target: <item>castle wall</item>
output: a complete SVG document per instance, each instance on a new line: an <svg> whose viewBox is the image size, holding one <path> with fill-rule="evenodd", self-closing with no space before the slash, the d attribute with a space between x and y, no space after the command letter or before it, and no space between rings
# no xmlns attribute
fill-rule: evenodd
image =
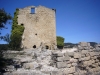
<svg viewBox="0 0 100 75"><path fill-rule="evenodd" d="M22 46L25 48L32 48L35 44L37 48L38 47L42 44L40 43L42 43L48 46L49 46L49 48L53 49L54 47L55 44L56 46L56 30L55 21L56 23L55 18L55 11L51 9L47 8L43 6L37 6L39 7L31 6L30 7L22 8L24 9L19 9L18 21L18 25L19 25L23 24L25 28L22 38ZM31 8L34 8L35 10L35 12L33 13L31 13Z"/></svg>

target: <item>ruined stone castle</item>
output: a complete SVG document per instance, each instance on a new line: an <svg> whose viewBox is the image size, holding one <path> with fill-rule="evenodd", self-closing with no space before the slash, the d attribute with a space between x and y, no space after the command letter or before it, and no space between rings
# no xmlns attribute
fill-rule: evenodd
<svg viewBox="0 0 100 75"><path fill-rule="evenodd" d="M50 9L43 6L36 6L38 7L32 6L28 6L30 7L27 7L19 9L18 20L18 25L23 25L25 27L24 32L22 38L22 48L37 48L41 46L42 45L47 48L51 49L55 49L54 48L56 45L56 30L55 11L56 13L55 9Z"/></svg>

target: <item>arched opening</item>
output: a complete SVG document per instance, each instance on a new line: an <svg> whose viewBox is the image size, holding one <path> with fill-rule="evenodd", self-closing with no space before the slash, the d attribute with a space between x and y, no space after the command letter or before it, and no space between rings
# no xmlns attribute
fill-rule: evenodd
<svg viewBox="0 0 100 75"><path fill-rule="evenodd" d="M21 26L24 26L23 22L22 24L21 22Z"/></svg>
<svg viewBox="0 0 100 75"><path fill-rule="evenodd" d="M34 45L33 48L36 48L36 45Z"/></svg>
<svg viewBox="0 0 100 75"><path fill-rule="evenodd" d="M46 45L46 47L45 45L46 49L49 49L49 46Z"/></svg>
<svg viewBox="0 0 100 75"><path fill-rule="evenodd" d="M38 33L34 34L37 35L37 34Z"/></svg>

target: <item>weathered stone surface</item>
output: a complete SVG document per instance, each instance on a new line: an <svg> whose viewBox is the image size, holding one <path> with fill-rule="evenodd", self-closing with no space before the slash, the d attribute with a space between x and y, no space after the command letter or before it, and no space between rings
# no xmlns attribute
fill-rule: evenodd
<svg viewBox="0 0 100 75"><path fill-rule="evenodd" d="M97 58L97 56L94 56L95 61Z"/></svg>
<svg viewBox="0 0 100 75"><path fill-rule="evenodd" d="M58 50L59 51L56 50L51 52L53 53L52 54L55 56L59 57L63 57L64 54L62 53Z"/></svg>
<svg viewBox="0 0 100 75"><path fill-rule="evenodd" d="M83 46L82 48L79 44L78 46L78 50L83 50Z"/></svg>
<svg viewBox="0 0 100 75"><path fill-rule="evenodd" d="M22 9L19 9L18 20L18 25L24 24L25 30L24 28L24 32L22 38L22 47L25 48L33 48L33 46L37 46L35 47L37 48L41 46L41 42L43 47L49 46L47 47L50 49L54 49L54 47L56 44L56 37L55 22L55 11L51 9L47 8L43 6L40 6L34 7L35 11L34 14L30 14L31 8L33 8L31 5L30 7L26 7ZM32 42L33 41L35 42Z"/></svg>
<svg viewBox="0 0 100 75"><path fill-rule="evenodd" d="M79 75L86 75L86 71L84 70L80 70Z"/></svg>
<svg viewBox="0 0 100 75"><path fill-rule="evenodd" d="M72 57L74 56L74 52L68 52L68 55Z"/></svg>
<svg viewBox="0 0 100 75"><path fill-rule="evenodd" d="M82 54L81 57L84 58L85 56L85 54Z"/></svg>
<svg viewBox="0 0 100 75"><path fill-rule="evenodd" d="M7 72L9 73L5 73L2 75L12 75L14 74Z"/></svg>
<svg viewBox="0 0 100 75"><path fill-rule="evenodd" d="M92 62L92 64L95 63L95 60L89 60L90 65Z"/></svg>
<svg viewBox="0 0 100 75"><path fill-rule="evenodd" d="M90 52L90 56L95 56L95 52Z"/></svg>
<svg viewBox="0 0 100 75"><path fill-rule="evenodd" d="M80 42L79 44L84 47L84 46L88 46L88 43L86 42Z"/></svg>
<svg viewBox="0 0 100 75"><path fill-rule="evenodd" d="M62 61L63 63L64 57L57 57L57 61L61 61L60 62Z"/></svg>
<svg viewBox="0 0 100 75"><path fill-rule="evenodd" d="M22 66L26 69L34 69L39 66L38 63L34 62L30 63L26 63Z"/></svg>
<svg viewBox="0 0 100 75"><path fill-rule="evenodd" d="M74 56L74 52L67 52L66 51L65 56L69 56L72 57Z"/></svg>
<svg viewBox="0 0 100 75"><path fill-rule="evenodd" d="M64 62L66 59L67 61L71 59L70 58L69 56L67 56L63 57Z"/></svg>
<svg viewBox="0 0 100 75"><path fill-rule="evenodd" d="M91 62L89 61L84 61L83 64L85 67L90 65Z"/></svg>
<svg viewBox="0 0 100 75"><path fill-rule="evenodd" d="M6 70L7 71L14 71L15 70L14 66L10 65L11 66L5 66L7 67Z"/></svg>
<svg viewBox="0 0 100 75"><path fill-rule="evenodd" d="M90 60L88 61L84 61L83 64L85 67L91 65L92 65L96 62L94 60Z"/></svg>
<svg viewBox="0 0 100 75"><path fill-rule="evenodd" d="M50 75L61 75L64 74L60 71L61 72L57 71L52 71Z"/></svg>
<svg viewBox="0 0 100 75"><path fill-rule="evenodd" d="M73 67L69 68L68 72L69 70L69 73L74 73L76 71L75 68L76 67Z"/></svg>
<svg viewBox="0 0 100 75"><path fill-rule="evenodd" d="M26 63L26 65L25 63L23 67L26 69L29 69L33 67L33 65Z"/></svg>
<svg viewBox="0 0 100 75"><path fill-rule="evenodd" d="M79 75L78 72L75 72L74 75Z"/></svg>
<svg viewBox="0 0 100 75"><path fill-rule="evenodd" d="M91 48L87 46L88 47L84 47L84 50L89 50Z"/></svg>
<svg viewBox="0 0 100 75"><path fill-rule="evenodd" d="M63 68L67 67L67 66L66 62L57 62L57 68Z"/></svg>
<svg viewBox="0 0 100 75"><path fill-rule="evenodd" d="M71 64L67 64L67 66L69 69L72 65Z"/></svg>
<svg viewBox="0 0 100 75"><path fill-rule="evenodd" d="M100 51L100 48L98 47L95 48L97 49L95 50Z"/></svg>
<svg viewBox="0 0 100 75"><path fill-rule="evenodd" d="M67 51L66 53L63 54L66 56L68 56L69 55Z"/></svg>
<svg viewBox="0 0 100 75"><path fill-rule="evenodd" d="M88 48L90 45L90 43L87 43Z"/></svg>
<svg viewBox="0 0 100 75"><path fill-rule="evenodd" d="M68 75L69 73L69 68L65 68L63 71L63 75Z"/></svg>
<svg viewBox="0 0 100 75"><path fill-rule="evenodd" d="M72 74L67 74L70 75L74 75Z"/></svg>
<svg viewBox="0 0 100 75"><path fill-rule="evenodd" d="M98 56L100 55L100 53L99 52L95 52L95 55Z"/></svg>
<svg viewBox="0 0 100 75"><path fill-rule="evenodd" d="M70 58L70 62L73 63L77 63L78 60L73 58Z"/></svg>
<svg viewBox="0 0 100 75"><path fill-rule="evenodd" d="M96 58L95 62L99 62L98 58L97 60Z"/></svg>
<svg viewBox="0 0 100 75"><path fill-rule="evenodd" d="M99 56L100 55L99 52L90 52L90 56Z"/></svg>
<svg viewBox="0 0 100 75"><path fill-rule="evenodd" d="M86 60L84 61L90 60L90 56L86 57L80 59L82 60Z"/></svg>
<svg viewBox="0 0 100 75"><path fill-rule="evenodd" d="M3 75L71 75L69 74L76 75L93 75L97 74L99 75L100 67L100 56L99 58L100 52L92 49L90 50L92 51L88 50L80 50L76 52L75 51L71 52L71 53L70 55L68 51L67 53L67 50L58 51L58 50L53 51L52 49L52 51L48 50L43 50L33 49L35 50L30 50L26 51L24 51L28 53L24 53L24 55L20 55L16 56L19 57L13 61L17 60L15 61L20 61L19 59L21 56L21 61L22 60L28 57L28 58L31 57L29 61L27 61L28 59L24 60L26 61L28 62L22 62L22 61L20 62L24 64L23 65L22 68L18 68L17 71L15 69L13 73L6 73ZM37 59L33 58L36 53L36 58ZM35 74L33 71L33 70L37 72ZM83 48L85 47L87 46L83 46Z"/></svg>
<svg viewBox="0 0 100 75"><path fill-rule="evenodd" d="M94 67L98 67L98 63L94 63L93 65Z"/></svg>
<svg viewBox="0 0 100 75"><path fill-rule="evenodd" d="M77 66L79 64L75 63L72 63L72 66Z"/></svg>
<svg viewBox="0 0 100 75"><path fill-rule="evenodd" d="M57 53L58 58L59 57L61 57L65 54L61 53Z"/></svg>
<svg viewBox="0 0 100 75"><path fill-rule="evenodd" d="M32 71L34 72L30 71L25 72L27 71L23 72L25 71L18 71L18 72L6 73L3 75L51 75L49 74L44 74L40 72L37 71L37 72Z"/></svg>
<svg viewBox="0 0 100 75"><path fill-rule="evenodd" d="M81 52L82 54L86 54L90 52L87 50L82 50Z"/></svg>
<svg viewBox="0 0 100 75"><path fill-rule="evenodd" d="M86 57L90 56L89 52L88 54L85 54Z"/></svg>
<svg viewBox="0 0 100 75"><path fill-rule="evenodd" d="M23 56L19 56L15 58L19 60L21 61L19 62L31 62L32 61L32 57L30 56L25 55Z"/></svg>
<svg viewBox="0 0 100 75"><path fill-rule="evenodd" d="M78 53L74 53L74 58L81 58L81 53L79 51Z"/></svg>

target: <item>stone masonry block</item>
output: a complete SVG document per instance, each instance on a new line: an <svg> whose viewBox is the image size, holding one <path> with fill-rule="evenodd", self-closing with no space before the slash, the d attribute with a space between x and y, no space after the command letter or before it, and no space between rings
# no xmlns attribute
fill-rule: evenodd
<svg viewBox="0 0 100 75"><path fill-rule="evenodd" d="M63 55L68 56L68 52L67 52Z"/></svg>
<svg viewBox="0 0 100 75"><path fill-rule="evenodd" d="M57 56L58 57L63 57L64 54L59 52L60 53L56 52L52 52L52 54Z"/></svg>
<svg viewBox="0 0 100 75"><path fill-rule="evenodd" d="M63 71L63 75L68 75L69 73L69 68L65 68Z"/></svg>
<svg viewBox="0 0 100 75"><path fill-rule="evenodd" d="M74 75L72 74L67 74L70 75Z"/></svg>
<svg viewBox="0 0 100 75"><path fill-rule="evenodd" d="M82 50L81 52L82 54L86 54L90 52L87 50Z"/></svg>
<svg viewBox="0 0 100 75"><path fill-rule="evenodd" d="M76 71L75 72L75 67L71 67L70 69L69 67L69 73L75 73Z"/></svg>
<svg viewBox="0 0 100 75"><path fill-rule="evenodd" d="M83 46L84 50L89 50L90 48L86 46L87 47L84 47Z"/></svg>
<svg viewBox="0 0 100 75"><path fill-rule="evenodd" d="M89 52L90 56L95 56L95 52L90 52L90 54Z"/></svg>
<svg viewBox="0 0 100 75"><path fill-rule="evenodd" d="M90 46L90 43L87 43L87 46Z"/></svg>
<svg viewBox="0 0 100 75"><path fill-rule="evenodd" d="M88 46L88 43L86 42L80 42L79 44L84 47L84 46Z"/></svg>
<svg viewBox="0 0 100 75"><path fill-rule="evenodd" d="M56 71L52 71L50 75L62 75L62 72Z"/></svg>
<svg viewBox="0 0 100 75"><path fill-rule="evenodd" d="M57 57L57 61L62 62L63 62L64 57Z"/></svg>
<svg viewBox="0 0 100 75"><path fill-rule="evenodd" d="M86 57L80 59L84 61L90 60L90 56Z"/></svg>
<svg viewBox="0 0 100 75"><path fill-rule="evenodd" d="M85 66L93 65L95 62L94 60L90 60L88 61L84 61L83 64Z"/></svg>
<svg viewBox="0 0 100 75"><path fill-rule="evenodd" d="M73 58L70 58L70 62L73 63L77 63L78 60Z"/></svg>
<svg viewBox="0 0 100 75"><path fill-rule="evenodd" d="M74 56L74 52L67 52L66 51L65 56L69 56L72 57Z"/></svg>
<svg viewBox="0 0 100 75"><path fill-rule="evenodd" d="M67 64L67 66L69 69L72 65L71 64Z"/></svg>
<svg viewBox="0 0 100 75"><path fill-rule="evenodd" d="M98 56L100 55L100 53L99 52L95 52L95 55Z"/></svg>
<svg viewBox="0 0 100 75"><path fill-rule="evenodd" d="M79 44L78 46L78 50L82 50L83 48L83 46L82 48Z"/></svg>
<svg viewBox="0 0 100 75"><path fill-rule="evenodd" d="M83 63L84 67L89 66L90 65L90 61L84 61Z"/></svg>
<svg viewBox="0 0 100 75"><path fill-rule="evenodd" d="M63 60L70 60L70 57L69 56L65 56L64 55Z"/></svg>
<svg viewBox="0 0 100 75"><path fill-rule="evenodd" d="M61 57L65 54L61 53L57 53L58 58L59 57Z"/></svg>
<svg viewBox="0 0 100 75"><path fill-rule="evenodd" d="M66 62L57 62L57 68L63 68L67 67L67 66Z"/></svg>
<svg viewBox="0 0 100 75"><path fill-rule="evenodd" d="M72 63L72 66L77 66L79 64L75 63Z"/></svg>
<svg viewBox="0 0 100 75"><path fill-rule="evenodd" d="M74 58L81 58L81 53L79 51L78 53L74 53Z"/></svg>
<svg viewBox="0 0 100 75"><path fill-rule="evenodd" d="M74 56L74 52L69 52L68 55L72 57Z"/></svg>

